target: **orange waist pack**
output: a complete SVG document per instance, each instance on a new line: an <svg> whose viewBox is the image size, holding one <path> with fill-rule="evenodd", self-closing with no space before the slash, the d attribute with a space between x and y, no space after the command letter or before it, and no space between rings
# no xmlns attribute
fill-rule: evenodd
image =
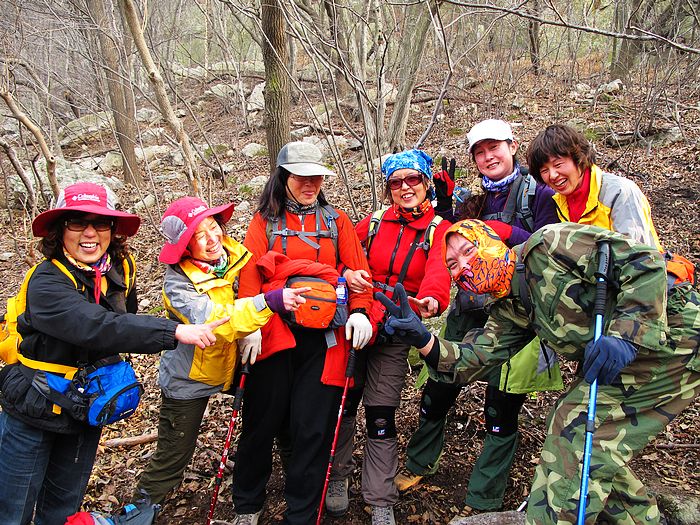
<svg viewBox="0 0 700 525"><path fill-rule="evenodd" d="M300 305L296 311L288 312L282 316L285 321L292 326L315 329L334 329L344 325L347 320L347 304L337 304L336 290L334 285L321 278L306 276L294 276L287 279L286 286L290 288L296 288L311 287L310 291L303 294L306 302Z"/></svg>

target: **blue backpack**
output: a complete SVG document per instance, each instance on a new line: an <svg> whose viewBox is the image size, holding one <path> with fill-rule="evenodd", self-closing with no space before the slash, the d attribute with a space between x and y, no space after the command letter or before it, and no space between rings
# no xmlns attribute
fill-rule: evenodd
<svg viewBox="0 0 700 525"><path fill-rule="evenodd" d="M40 370L33 373L32 387L36 389L45 397L66 411L75 419L97 427L107 425L130 416L137 409L143 390L129 361L123 361L118 355L98 361L87 367L79 369L71 380L59 375Z"/></svg>

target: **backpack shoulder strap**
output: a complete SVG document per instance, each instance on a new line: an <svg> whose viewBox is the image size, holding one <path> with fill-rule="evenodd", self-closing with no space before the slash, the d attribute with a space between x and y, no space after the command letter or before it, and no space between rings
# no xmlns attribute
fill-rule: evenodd
<svg viewBox="0 0 700 525"><path fill-rule="evenodd" d="M321 209L323 214L327 219L334 220L334 221L338 219L340 215L335 208L329 204L327 204L320 206Z"/></svg>
<svg viewBox="0 0 700 525"><path fill-rule="evenodd" d="M532 319L532 315L533 309L525 274L526 265L523 259L524 243L515 247L517 258L515 270L518 281L518 293L521 303L526 311L528 318Z"/></svg>
<svg viewBox="0 0 700 525"><path fill-rule="evenodd" d="M500 215L502 216L498 219L507 224L512 225L514 219L516 215L520 199L519 198L525 178L523 175L519 175L512 184L504 207Z"/></svg>
<svg viewBox="0 0 700 525"><path fill-rule="evenodd" d="M123 260L124 279L125 287L126 287L125 296L128 296L130 292L131 292L135 285L136 265L133 256L129 253Z"/></svg>
<svg viewBox="0 0 700 525"><path fill-rule="evenodd" d="M334 245L336 253L336 262L340 264L340 256L338 246L338 235L339 237L337 221L340 215L330 204L326 204L320 207L322 215L326 220L330 233L330 238ZM320 225L318 226L319 234L320 239Z"/></svg>
<svg viewBox="0 0 700 525"><path fill-rule="evenodd" d="M389 208L384 208L374 211L372 214L368 228L367 238L365 242L365 252L368 258L369 257L369 253L372 242L374 236L377 232L382 219L384 215Z"/></svg>
<svg viewBox="0 0 700 525"><path fill-rule="evenodd" d="M310 239L310 237L315 237L319 240L322 238L330 238L334 245L336 252L336 259L338 259L338 227L336 221L340 214L331 206L327 204L322 206L317 206L316 213L316 231L300 231L287 228L286 223L286 214L283 212L280 218L272 220L267 220L266 229L266 233L268 240L268 250L272 249L277 236L281 237L282 248L282 252L286 254L287 250L287 237L295 236L319 252L320 244ZM322 217L328 225L328 230L322 230Z"/></svg>
<svg viewBox="0 0 700 525"><path fill-rule="evenodd" d="M0 356L2 360L9 364L19 361L24 363L23 358L19 352L19 345L21 341L21 337L17 331L17 318L26 311L27 305L27 297L28 285L33 274L38 266L43 263L38 263L31 267L25 275L19 289L18 293L7 300L7 310L3 318L5 324L2 331L4 336L0 342ZM65 266L59 261L52 259L51 261L60 271L69 277L77 289L78 285L75 278ZM56 370L44 368L49 371L54 371Z"/></svg>
<svg viewBox="0 0 700 525"><path fill-rule="evenodd" d="M518 202L519 206L516 212L518 216L527 228L530 233L534 232L534 217L533 213L535 196L536 196L537 182L530 174L523 176L524 182L524 188L522 185L519 189L520 198Z"/></svg>
<svg viewBox="0 0 700 525"><path fill-rule="evenodd" d="M38 263L31 267L26 273L20 286L20 288L17 294L8 298L6 305L6 313L2 315L2 320L11 323L15 323L18 317L26 308L26 299L28 284L32 275L40 263Z"/></svg>
<svg viewBox="0 0 700 525"><path fill-rule="evenodd" d="M284 221L284 211L281 218L271 219L266 219L266 235L268 239L268 251L271 250L275 242L277 236L282 236L283 246L282 244L283 253L286 253L286 246L285 237L283 233L281 233L284 227L280 228L280 221Z"/></svg>
<svg viewBox="0 0 700 525"><path fill-rule="evenodd" d="M432 245L434 237L435 230L439 224L443 221L443 217L436 215L431 221L425 231L423 239L422 248L427 252L429 251Z"/></svg>
<svg viewBox="0 0 700 525"><path fill-rule="evenodd" d="M402 283L408 271L409 266L414 253L419 248L424 249L426 258L427 258L433 241L435 228L442 222L443 218L436 215L422 233L422 236L419 231L406 256L398 277L398 282Z"/></svg>
<svg viewBox="0 0 700 525"><path fill-rule="evenodd" d="M51 259L51 262L63 273L71 280L76 288L78 288L78 284L75 277L65 265L61 262L56 259Z"/></svg>

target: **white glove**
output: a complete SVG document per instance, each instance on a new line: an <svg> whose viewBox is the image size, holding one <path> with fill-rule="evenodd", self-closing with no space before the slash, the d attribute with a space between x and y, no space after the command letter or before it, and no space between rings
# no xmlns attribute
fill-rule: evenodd
<svg viewBox="0 0 700 525"><path fill-rule="evenodd" d="M242 364L246 364L250 358L250 365L254 364L257 358L261 353L262 335L260 329L259 329L240 339L238 344L240 351Z"/></svg>
<svg viewBox="0 0 700 525"><path fill-rule="evenodd" d="M367 316L359 312L357 312L350 315L345 326L346 339L350 340L352 336L352 346L356 349L361 349L370 341L372 334L372 326Z"/></svg>

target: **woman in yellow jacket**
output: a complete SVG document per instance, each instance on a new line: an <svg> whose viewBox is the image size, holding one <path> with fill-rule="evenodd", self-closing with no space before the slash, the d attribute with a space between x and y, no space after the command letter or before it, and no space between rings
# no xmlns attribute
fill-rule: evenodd
<svg viewBox="0 0 700 525"><path fill-rule="evenodd" d="M530 173L539 181L545 183L557 193L553 196L561 221L593 225L624 234L638 241L663 251L652 221L649 202L637 185L631 180L601 170L595 163L595 153L593 147L581 133L569 126L556 124L549 126L537 135L530 145L527 154Z"/></svg>
<svg viewBox="0 0 700 525"><path fill-rule="evenodd" d="M238 360L237 341L256 331L276 313L295 309L306 300L300 295L309 289L279 289L245 299L236 299L235 285L241 270L253 256L244 246L225 234L223 226L231 217L234 207L233 203L211 208L198 198L184 197L173 202L162 216L161 229L167 240L158 258L167 265L163 289L163 296L168 316L187 325L228 317L230 321L215 329L216 341L204 351L196 346L180 343L175 349L162 353L158 375L162 398L159 420L157 448L139 481L137 493L146 492L154 503L159 503L182 479L184 471L193 455L202 418L210 396L231 387ZM249 358L244 352L243 363Z"/></svg>

